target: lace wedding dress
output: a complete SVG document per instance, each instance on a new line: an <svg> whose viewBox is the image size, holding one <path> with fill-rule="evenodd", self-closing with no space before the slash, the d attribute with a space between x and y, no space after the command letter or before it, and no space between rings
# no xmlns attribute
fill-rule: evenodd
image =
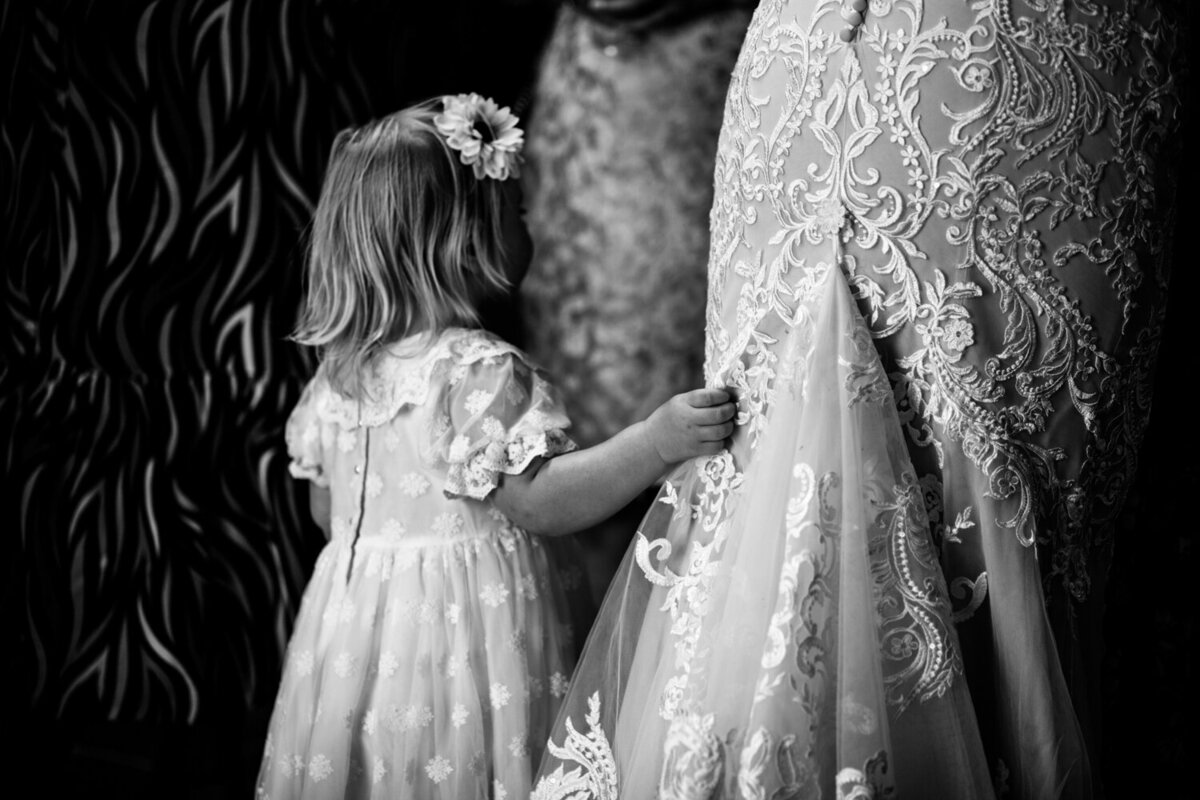
<svg viewBox="0 0 1200 800"><path fill-rule="evenodd" d="M852 798L1091 797L1097 792L1077 711L1085 683L1063 666L1087 633L1055 626L1103 573L1106 539L1134 468L1165 302L1164 236L1172 202L1162 178L1174 129L1178 36L1166 3L1029 0L767 0L757 9L732 78L717 159L709 268L706 379L739 393L739 426L727 453L683 465L663 486L610 590L551 738L534 798ZM1047 589L1063 598L1047 610Z"/></svg>

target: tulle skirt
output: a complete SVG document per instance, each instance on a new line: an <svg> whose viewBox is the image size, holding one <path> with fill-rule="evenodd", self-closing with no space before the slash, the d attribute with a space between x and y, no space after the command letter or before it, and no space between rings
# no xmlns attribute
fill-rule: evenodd
<svg viewBox="0 0 1200 800"><path fill-rule="evenodd" d="M593 630L543 763L535 799L680 798L986 798L992 792L946 594L921 495L901 435L887 379L839 269L829 263L809 265L795 317L721 369L712 383L753 387L739 398L739 426L729 451L690 462L670 476L629 551Z"/></svg>
<svg viewBox="0 0 1200 800"><path fill-rule="evenodd" d="M570 638L561 614L563 598L544 545L522 533L472 535L453 542L431 536L392 544L365 537L353 548L334 540L321 553L297 618L258 780L259 798L286 798L524 798L571 671Z"/></svg>

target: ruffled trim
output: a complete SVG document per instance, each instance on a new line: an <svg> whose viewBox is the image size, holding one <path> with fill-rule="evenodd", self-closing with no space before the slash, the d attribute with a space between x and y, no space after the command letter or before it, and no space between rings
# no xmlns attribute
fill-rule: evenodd
<svg viewBox="0 0 1200 800"><path fill-rule="evenodd" d="M360 426L377 427L393 419L404 407L424 404L428 398L435 376L448 367L465 367L475 363L509 354L520 355L520 350L484 331L472 329L451 328L447 330L421 354L407 357L397 354L398 346L394 346L378 360L374 373L365 383L368 398L361 401L341 396L323 381L314 404L316 414L323 421L335 423L344 429L352 429Z"/></svg>
<svg viewBox="0 0 1200 800"><path fill-rule="evenodd" d="M309 480L316 486L322 488L328 488L329 481L322 468L319 464L310 464L294 457L289 464L289 473L293 478L300 479Z"/></svg>
<svg viewBox="0 0 1200 800"><path fill-rule="evenodd" d="M547 430L516 432L504 441L493 440L460 461L450 462L444 490L444 494L482 500L498 486L500 474L516 475L525 471L536 457L552 457L575 450L577 445L560 429Z"/></svg>

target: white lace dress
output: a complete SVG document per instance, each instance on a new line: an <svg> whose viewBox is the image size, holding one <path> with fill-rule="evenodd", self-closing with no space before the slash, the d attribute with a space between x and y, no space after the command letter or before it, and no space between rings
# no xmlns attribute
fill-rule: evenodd
<svg viewBox="0 0 1200 800"><path fill-rule="evenodd" d="M544 800L842 798L1092 798L1100 796L1081 720L1099 711L1100 619L1111 529L1136 466L1167 295L1165 238L1174 212L1171 174L1181 112L1182 4L1112 0L762 0L755 12L730 83L716 161L709 261L705 372L710 385L735 387L741 414L727 453L684 466L669 478L638 533L584 650L534 797Z"/></svg>
<svg viewBox="0 0 1200 800"><path fill-rule="evenodd" d="M360 404L336 394L320 376L307 387L286 428L292 473L332 492L332 539L319 556L296 621L257 784L260 798L524 798L572 668L563 592L547 547L507 520L487 499L501 473L520 474L536 456L553 456L574 448L563 431L569 423L553 390L517 350L483 332L452 328L428 343L408 339L381 357L369 386L371 401Z"/></svg>

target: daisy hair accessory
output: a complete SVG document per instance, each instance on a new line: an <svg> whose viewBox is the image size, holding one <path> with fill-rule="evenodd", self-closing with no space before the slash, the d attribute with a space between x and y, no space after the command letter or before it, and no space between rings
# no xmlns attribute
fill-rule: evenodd
<svg viewBox="0 0 1200 800"><path fill-rule="evenodd" d="M507 107L500 108L492 99L473 94L446 95L443 99L443 112L434 118L434 123L450 147L458 152L461 163L472 166L477 180L486 177L502 181L519 174L520 152L523 146L523 131L517 127L518 119Z"/></svg>

